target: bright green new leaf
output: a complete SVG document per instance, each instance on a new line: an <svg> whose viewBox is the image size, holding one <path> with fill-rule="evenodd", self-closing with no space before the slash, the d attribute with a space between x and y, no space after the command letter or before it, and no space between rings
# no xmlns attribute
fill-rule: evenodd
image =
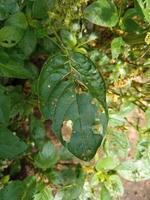
<svg viewBox="0 0 150 200"><path fill-rule="evenodd" d="M6 22L5 25L10 26L11 26L25 30L26 28L27 30L28 24L25 14L24 16L24 13L20 12L18 12L16 13L15 14L10 16Z"/></svg>
<svg viewBox="0 0 150 200"><path fill-rule="evenodd" d="M100 145L106 129L107 125L108 116L107 115L106 96L106 91L104 82L102 77L96 69L94 64L85 56L79 53L73 53L69 58L65 55L59 54L49 59L45 65L41 73L39 81L39 97L41 104L41 110L45 117L45 118L49 119L50 118L53 122L52 128L54 132L62 143L75 155L80 158L84 160L88 160L92 158L95 154L97 149Z"/></svg>
<svg viewBox="0 0 150 200"><path fill-rule="evenodd" d="M13 158L17 157L25 152L27 148L27 146L24 142L20 140L20 138L14 135L13 134L12 132L5 128L1 127L0 128L0 159L15 159Z"/></svg>
<svg viewBox="0 0 150 200"><path fill-rule="evenodd" d="M72 33L67 30L61 30L60 33L62 41L63 42L65 46L73 48L77 43L77 40L75 34Z"/></svg>
<svg viewBox="0 0 150 200"><path fill-rule="evenodd" d="M4 27L0 29L0 46L8 48L15 46L21 39L23 37L24 31L15 27L16 26L4 26Z"/></svg>
<svg viewBox="0 0 150 200"><path fill-rule="evenodd" d="M112 200L112 199L109 192L105 186L103 184L100 195L100 200Z"/></svg>
<svg viewBox="0 0 150 200"><path fill-rule="evenodd" d="M106 170L112 170L116 168L119 164L119 160L115 157L105 157L101 159L100 159L96 165L96 169L97 171Z"/></svg>
<svg viewBox="0 0 150 200"><path fill-rule="evenodd" d="M97 25L107 27L114 27L117 23L119 19L118 12L116 7L113 1L107 0L97 0L91 4L85 9L84 14L85 18L91 22Z"/></svg>

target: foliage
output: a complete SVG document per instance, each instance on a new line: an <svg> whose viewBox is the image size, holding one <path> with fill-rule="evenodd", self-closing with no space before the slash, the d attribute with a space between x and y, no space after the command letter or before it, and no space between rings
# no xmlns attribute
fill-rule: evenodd
<svg viewBox="0 0 150 200"><path fill-rule="evenodd" d="M0 200L11 200L50 200L54 199L67 200L108 200L120 198L123 194L124 190L121 177L130 181L138 181L150 179L150 123L149 94L150 60L149 56L150 44L150 4L149 0L93 0L41 0L0 0ZM136 132L134 136L135 146L131 140L132 129Z"/></svg>

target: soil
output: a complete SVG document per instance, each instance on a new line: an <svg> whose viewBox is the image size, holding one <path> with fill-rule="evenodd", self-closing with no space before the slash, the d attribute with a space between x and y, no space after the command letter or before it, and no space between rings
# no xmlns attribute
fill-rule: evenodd
<svg viewBox="0 0 150 200"><path fill-rule="evenodd" d="M127 181L124 181L125 192L124 197L120 200L150 200L150 181L144 181L136 183L131 182Z"/></svg>

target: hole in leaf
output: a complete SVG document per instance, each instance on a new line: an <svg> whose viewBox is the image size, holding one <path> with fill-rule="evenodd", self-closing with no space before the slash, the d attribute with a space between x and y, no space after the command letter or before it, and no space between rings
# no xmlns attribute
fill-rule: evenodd
<svg viewBox="0 0 150 200"><path fill-rule="evenodd" d="M64 141L69 142L72 136L73 128L73 124L72 120L66 120L68 121L64 121L61 129L62 137Z"/></svg>
<svg viewBox="0 0 150 200"><path fill-rule="evenodd" d="M12 45L13 44L17 42L15 40L11 40Z"/></svg>
<svg viewBox="0 0 150 200"><path fill-rule="evenodd" d="M10 43L6 40L2 41L2 42L6 44Z"/></svg>

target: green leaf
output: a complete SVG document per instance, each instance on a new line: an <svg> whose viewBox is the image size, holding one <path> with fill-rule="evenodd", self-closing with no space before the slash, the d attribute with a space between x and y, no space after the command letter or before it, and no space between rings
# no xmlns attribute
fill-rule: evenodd
<svg viewBox="0 0 150 200"><path fill-rule="evenodd" d="M24 36L20 42L19 42L18 46L20 50L25 56L26 57L30 56L33 51L34 51L36 47L37 41L36 35L34 30L30 29L27 29L27 30L24 35Z"/></svg>
<svg viewBox="0 0 150 200"><path fill-rule="evenodd" d="M119 19L118 12L116 7L113 1L107 0L97 0L91 4L85 9L84 14L85 18L91 22L97 25L107 27L114 27L117 23Z"/></svg>
<svg viewBox="0 0 150 200"><path fill-rule="evenodd" d="M77 40L75 34L72 33L67 30L61 30L60 33L62 40L65 46L66 45L68 47L74 48L73 47L77 44Z"/></svg>
<svg viewBox="0 0 150 200"><path fill-rule="evenodd" d="M53 198L52 193L50 188L46 187L43 188L43 189L36 194L34 196L33 200L53 200Z"/></svg>
<svg viewBox="0 0 150 200"><path fill-rule="evenodd" d="M122 38L123 37L117 37L119 38L115 38L112 40L111 47L112 58L114 59L118 58L118 57L122 52L123 49L122 48L125 43Z"/></svg>
<svg viewBox="0 0 150 200"><path fill-rule="evenodd" d="M142 30L142 28L139 23L137 23L135 19L138 17L140 17L139 14L138 10L134 8L130 8L129 10L128 8L124 15L120 23L121 29L122 29L127 32L131 33L135 32L133 33L141 32Z"/></svg>
<svg viewBox="0 0 150 200"><path fill-rule="evenodd" d="M105 151L106 152L108 156L113 156L115 155L121 158L123 158L127 156L129 151L130 146L129 143L126 133L116 131L116 130L109 132L109 135L108 133L107 138L104 145Z"/></svg>
<svg viewBox="0 0 150 200"><path fill-rule="evenodd" d="M5 24L5 25L10 26L17 27L15 28L23 29L23 30L27 29L28 25L26 18L27 17L23 14L25 13L19 12L18 12L14 14L9 17Z"/></svg>
<svg viewBox="0 0 150 200"><path fill-rule="evenodd" d="M22 197L24 190L24 183L23 185L21 181L14 181L11 183L7 185L9 186L4 187L1 191L0 189L0 194L1 200L9 200L7 199L16 200L21 200L22 198Z"/></svg>
<svg viewBox="0 0 150 200"><path fill-rule="evenodd" d="M76 171L75 171L72 169L65 170L61 172L62 173L63 172L64 177L63 183L60 183L64 185L64 188L56 194L55 199L60 198L64 200L71 200L78 199L78 198L83 190L83 187L85 180L86 177L85 174L80 166L77 166ZM60 179L61 174L59 174L59 176L58 178Z"/></svg>
<svg viewBox="0 0 150 200"><path fill-rule="evenodd" d="M15 46L21 39L23 37L24 31L13 26L4 26L4 27L0 29L0 46L8 48Z"/></svg>
<svg viewBox="0 0 150 200"><path fill-rule="evenodd" d="M48 4L47 0L41 0L43 1L39 0L35 0L33 4L32 13L32 14L34 18L42 19L46 17L47 17L48 8Z"/></svg>
<svg viewBox="0 0 150 200"><path fill-rule="evenodd" d="M49 142L48 142L46 143L45 143L42 149L35 157L34 162L36 166L44 171L48 169L53 167L56 163L58 159L58 157L55 149L53 144Z"/></svg>
<svg viewBox="0 0 150 200"><path fill-rule="evenodd" d="M0 127L0 158L3 159L13 159L18 156L22 154L26 151L27 147L27 145L17 137L18 136L13 135L13 133L7 129L2 127Z"/></svg>
<svg viewBox="0 0 150 200"><path fill-rule="evenodd" d="M10 183L1 190L0 191L0 199L3 200L9 200L7 199L16 200L32 200L33 198L34 190L35 192L36 181L35 177L31 176L32 177L28 177L23 181L14 181Z"/></svg>
<svg viewBox="0 0 150 200"><path fill-rule="evenodd" d="M44 142L45 142L45 138L46 134L44 125L42 121L37 119L36 118L32 116L30 124L30 131L31 137L35 143L35 144L38 148L43 146Z"/></svg>
<svg viewBox="0 0 150 200"><path fill-rule="evenodd" d="M10 0L12 1L8 0L0 0L0 20L4 20L10 15L18 11L19 11L19 6L17 1L15 0Z"/></svg>
<svg viewBox="0 0 150 200"><path fill-rule="evenodd" d="M25 68L24 67L24 63L11 58L7 53L3 52L1 52L0 57L0 76L4 77L15 78L20 78L24 79L28 78L30 79L32 78L32 74L30 74L30 72Z"/></svg>
<svg viewBox="0 0 150 200"><path fill-rule="evenodd" d="M96 170L98 171L103 170L112 170L116 168L119 164L119 160L115 157L105 157L101 159L97 162L96 166Z"/></svg>
<svg viewBox="0 0 150 200"><path fill-rule="evenodd" d="M109 192L111 194L113 194L111 195L115 197L119 197L123 196L124 192L124 190L122 182L119 176L117 175L111 175L111 177L110 175L108 179L105 183L104 182L105 186Z"/></svg>
<svg viewBox="0 0 150 200"><path fill-rule="evenodd" d="M103 184L100 195L100 200L112 200L112 199L109 192L105 186Z"/></svg>
<svg viewBox="0 0 150 200"><path fill-rule="evenodd" d="M59 54L49 59L45 65L40 75L39 84L39 96L41 104L41 110L45 118L49 119L50 118L53 122L52 128L54 132L63 144L75 155L80 158L84 160L89 160L94 156L97 149L100 145L106 129L107 125L108 116L107 115L106 96L106 92L105 85L103 79L101 75L96 69L94 64L85 56L79 53L75 53L70 56L70 61L65 55ZM101 108L102 110L98 112Z"/></svg>
<svg viewBox="0 0 150 200"><path fill-rule="evenodd" d="M140 159L142 160L130 160L122 162L118 168L117 169L118 174L123 177L123 178L128 180L131 181L141 181L148 180L150 177L150 165L148 160Z"/></svg>
<svg viewBox="0 0 150 200"><path fill-rule="evenodd" d="M7 125L9 120L10 112L10 98L9 96L5 91L0 88L0 124L3 123L1 124Z"/></svg>
<svg viewBox="0 0 150 200"><path fill-rule="evenodd" d="M137 0L137 1L139 4L145 17L146 21L150 23L150 0Z"/></svg>

